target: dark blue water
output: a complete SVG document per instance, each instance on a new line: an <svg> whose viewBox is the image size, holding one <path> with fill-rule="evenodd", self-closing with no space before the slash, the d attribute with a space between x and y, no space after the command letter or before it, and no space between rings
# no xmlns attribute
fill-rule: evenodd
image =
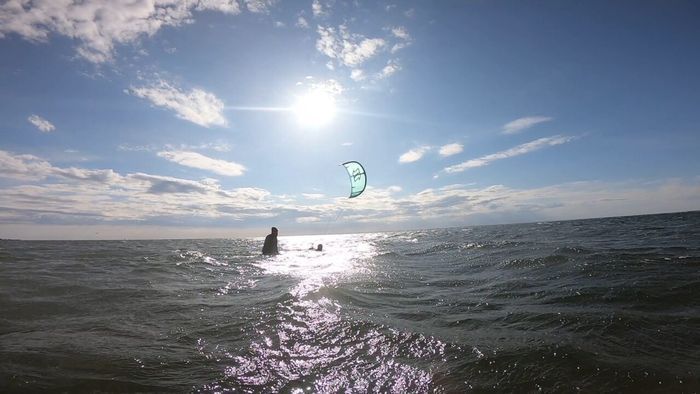
<svg viewBox="0 0 700 394"><path fill-rule="evenodd" d="M262 258L261 239L128 241L0 241L0 391L209 392L448 392L686 392L700 392L700 212L605 219L318 237L280 237L281 256ZM324 242L323 253L306 250L313 242Z"/></svg>

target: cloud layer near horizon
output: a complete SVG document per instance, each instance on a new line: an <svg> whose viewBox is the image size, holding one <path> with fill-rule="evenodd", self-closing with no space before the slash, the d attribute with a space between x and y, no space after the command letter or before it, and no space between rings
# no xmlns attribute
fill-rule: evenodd
<svg viewBox="0 0 700 394"><path fill-rule="evenodd" d="M307 193L296 196L276 196L264 189L250 188L223 189L216 179L191 180L143 173L120 174L110 169L61 168L33 155L14 154L0 149L0 178L9 183L0 190L0 221L3 225L2 237L10 237L9 226L90 224L143 225L195 226L204 223L214 226L246 220L246 227L271 221L287 225L298 224L309 225L329 219L342 210L344 226L352 230L375 228L432 227L529 220L548 220L686 210L700 207L700 178L686 179L670 179L654 182L574 182L529 189L516 189L501 185L478 187L456 184L407 194L397 185L381 188L369 187L361 198L350 200L344 197L326 197L319 194Z"/></svg>

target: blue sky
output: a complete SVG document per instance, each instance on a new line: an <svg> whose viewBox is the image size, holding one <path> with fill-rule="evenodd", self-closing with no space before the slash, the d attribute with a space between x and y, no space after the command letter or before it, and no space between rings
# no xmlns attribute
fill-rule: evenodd
<svg viewBox="0 0 700 394"><path fill-rule="evenodd" d="M274 224L285 234L391 230L567 219L700 209L700 117L696 106L700 99L700 6L691 1L496 2L486 1L418 2L215 0L200 1L12 0L0 4L0 238L124 238L261 236ZM352 159L365 164L369 185L364 195L349 201L347 176L339 164Z"/></svg>

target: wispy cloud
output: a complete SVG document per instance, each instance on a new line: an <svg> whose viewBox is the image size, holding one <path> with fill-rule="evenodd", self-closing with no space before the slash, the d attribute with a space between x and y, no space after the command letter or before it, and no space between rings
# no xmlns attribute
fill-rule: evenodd
<svg viewBox="0 0 700 394"><path fill-rule="evenodd" d="M412 39L408 31L405 27L401 26L397 26L390 29L392 34L395 38L401 40L393 45L390 51L392 54L408 46L412 43Z"/></svg>
<svg viewBox="0 0 700 394"><path fill-rule="evenodd" d="M430 150L430 146L422 146L410 150L402 154L399 158L399 163L409 163L417 161L421 159L424 155L424 154Z"/></svg>
<svg viewBox="0 0 700 394"><path fill-rule="evenodd" d="M303 16L299 16L295 24L296 26L304 29L308 29L310 26L308 22Z"/></svg>
<svg viewBox="0 0 700 394"><path fill-rule="evenodd" d="M157 145L153 144L149 145L141 145L121 144L117 146L117 150L131 152L150 152L168 150L211 150L219 152L228 152L232 150L232 146L228 142L222 141L197 144L173 144Z"/></svg>
<svg viewBox="0 0 700 394"><path fill-rule="evenodd" d="M392 56L395 52L412 44L412 39L407 29L403 26L383 27L384 35L377 37L368 37L362 34L351 32L347 22L336 27L319 25L317 29L318 37L316 41L316 49L330 59L326 65L328 69L334 70L340 67L346 67L351 69L350 78L357 82L366 81L373 83L390 76L402 69L398 59ZM380 70L376 68L380 62L375 59L383 57L385 64Z"/></svg>
<svg viewBox="0 0 700 394"><path fill-rule="evenodd" d="M25 154L15 154L6 151L0 150L0 176L7 178L29 180L43 179L51 173L52 167L48 162L33 155Z"/></svg>
<svg viewBox="0 0 700 394"><path fill-rule="evenodd" d="M68 179L90 181L107 181L115 178L115 172L111 170L96 170L71 167L67 168L55 167L48 162L36 156L27 154L17 155L6 151L0 150L0 176L6 178L11 178L21 180L40 180L51 177L65 178Z"/></svg>
<svg viewBox="0 0 700 394"><path fill-rule="evenodd" d="M177 117L186 120L204 127L219 126L227 126L227 121L223 114L224 107L224 103L213 94L200 89L193 89L187 92L171 85L165 81L161 80L152 85L143 87L132 87L129 91L132 95L149 100L154 105L175 111Z"/></svg>
<svg viewBox="0 0 700 394"><path fill-rule="evenodd" d="M146 174L140 173L130 174L128 179L143 181L148 184L147 193L154 194L183 194L196 193L205 194L213 189L212 185L208 183L189 180L171 177Z"/></svg>
<svg viewBox="0 0 700 394"><path fill-rule="evenodd" d="M55 126L47 120L37 115L34 114L28 117L28 121L36 127L41 131L47 133L55 130Z"/></svg>
<svg viewBox="0 0 700 394"><path fill-rule="evenodd" d="M320 0L313 0L312 5L312 13L315 18L318 18L328 16L331 6L330 2L326 1L327 2L323 2Z"/></svg>
<svg viewBox="0 0 700 394"><path fill-rule="evenodd" d="M181 0L159 1L138 1L134 2L99 0L85 0L64 2L46 1L11 1L0 4L0 38L13 33L31 41L40 42L48 41L50 34L55 33L75 40L79 43L76 50L79 56L93 63L101 63L112 60L116 45L136 42L141 36L152 36L164 26L178 26L192 20L192 11L212 10L230 14L241 13L237 0L203 0L195 1Z"/></svg>
<svg viewBox="0 0 700 394"><path fill-rule="evenodd" d="M447 144L440 147L439 152L440 156L446 157L454 155L462 152L463 150L463 145L458 143L450 143L452 144Z"/></svg>
<svg viewBox="0 0 700 394"><path fill-rule="evenodd" d="M312 223L319 222L322 220L318 217L312 216L303 216L305 217L300 217L296 218L296 222L301 224L304 223Z"/></svg>
<svg viewBox="0 0 700 394"><path fill-rule="evenodd" d="M244 0L246 7L250 12L255 13L268 13L272 7L276 2L276 0Z"/></svg>
<svg viewBox="0 0 700 394"><path fill-rule="evenodd" d="M302 196L308 199L316 200L321 199L325 197L325 195L320 193L302 193Z"/></svg>
<svg viewBox="0 0 700 394"><path fill-rule="evenodd" d="M379 80L380 79L386 78L394 74L398 71L402 69L400 65L396 60L392 59L388 61L386 66L382 69L378 76Z"/></svg>
<svg viewBox="0 0 700 394"><path fill-rule="evenodd" d="M210 171L221 175L230 176L242 176L246 170L245 166L237 163L211 158L195 152L183 151L160 151L157 155L168 160L184 166Z"/></svg>
<svg viewBox="0 0 700 394"><path fill-rule="evenodd" d="M355 81L361 81L366 79L366 76L363 70L359 69L354 69L351 71L350 78L353 79Z"/></svg>
<svg viewBox="0 0 700 394"><path fill-rule="evenodd" d="M531 116L529 117L525 117L519 118L508 123L504 125L502 129L502 133L507 134L515 134L530 128L540 123L551 121L552 119L551 117L537 116Z"/></svg>
<svg viewBox="0 0 700 394"><path fill-rule="evenodd" d="M402 26L397 26L399 27L393 27L391 30L392 34L396 37L406 41L411 39L411 38L406 28Z"/></svg>
<svg viewBox="0 0 700 394"><path fill-rule="evenodd" d="M319 37L316 43L317 50L330 58L338 61L342 64L349 67L354 67L358 66L375 55L386 45L386 41L381 38L367 38L362 35L350 33L346 25L341 25L337 28L319 26L317 30Z"/></svg>
<svg viewBox="0 0 700 394"><path fill-rule="evenodd" d="M509 158L533 152L549 146L553 146L563 144L573 140L575 137L567 136L552 136L538 139L509 149L492 154L486 155L479 158L469 160L462 163L444 168L445 173L453 173L462 172L468 169L485 166L495 161Z"/></svg>

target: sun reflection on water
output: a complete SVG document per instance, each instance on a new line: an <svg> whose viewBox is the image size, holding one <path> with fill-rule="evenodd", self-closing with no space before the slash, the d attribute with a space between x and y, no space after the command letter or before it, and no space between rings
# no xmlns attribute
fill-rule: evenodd
<svg viewBox="0 0 700 394"><path fill-rule="evenodd" d="M442 357L445 345L437 339L417 334L403 332L354 317L347 310L351 305L341 301L348 291L343 285L353 280L352 276L372 277L372 258L378 254L372 241L378 238L371 234L351 235L281 237L279 244L281 255L262 258L257 264L266 274L283 276L295 280L288 290L289 297L277 303L272 310L262 311L251 335L251 342L247 351L230 357L223 370L224 380L214 385L275 392L332 392L345 391L428 392L432 384L432 374L406 362L407 358L418 360L427 357ZM319 243L324 244L324 250L320 252L309 249Z"/></svg>
<svg viewBox="0 0 700 394"><path fill-rule="evenodd" d="M280 237L279 243L280 255L264 258L258 265L269 274L286 275L303 279L296 287L290 290L291 294L297 297L302 297L311 292L316 291L325 284L331 285L341 278L358 273L368 273L371 269L366 265L370 258L376 255L375 248L369 240L372 236L368 234L345 234L341 235L309 236ZM323 251L310 250L319 244L323 244Z"/></svg>

